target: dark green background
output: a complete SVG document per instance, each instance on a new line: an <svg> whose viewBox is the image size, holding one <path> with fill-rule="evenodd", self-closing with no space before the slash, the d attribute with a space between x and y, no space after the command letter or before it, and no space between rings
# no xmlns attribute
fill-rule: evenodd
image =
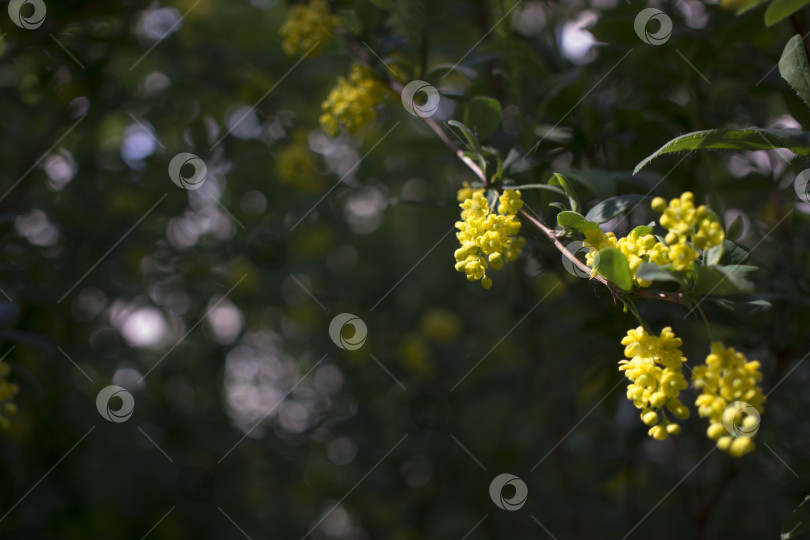
<svg viewBox="0 0 810 540"><path fill-rule="evenodd" d="M279 181L275 161L295 130L316 131L320 105L339 75L347 75L353 55L339 39L280 79L298 59L282 55L278 33L286 6L235 1L169 2L183 22L158 43L142 34L148 2L47 1L47 19L38 30L22 30L0 12L1 192L23 178L0 202L0 284L13 300L0 302L0 344L20 389L13 426L0 441L0 513L2 538L141 538L164 516L147 538L242 538L235 522L249 538L300 539L338 500L342 502L311 538L460 539L487 516L467 538L547 538L537 520L557 538L622 538L643 519L631 538L773 538L809 488L808 364L798 365L810 346L808 205L799 204L790 179L804 164L775 154L708 153L661 158L638 177L628 175L635 164L677 134L716 127L770 126L786 114L809 127L810 113L773 68L793 30L788 21L766 30L760 8L739 18L708 5L705 27L690 28L685 12L700 2L662 3L675 31L664 46L645 45L632 30L641 2L596 10L596 59L576 66L560 54L561 26L590 7L582 2L545 2L546 25L531 37L510 31L511 15L496 25L512 2L462 1L333 2L353 33L410 76L442 87L440 63L456 63L492 26L496 27L462 62L477 75L467 82L456 75L456 120L469 97L487 94L512 107L512 129L500 128L485 142L501 150L534 145L539 125L569 129L568 138L543 141L518 183L545 181L552 171L586 170L595 192L575 183L586 206L615 193L645 193L667 174L653 194L672 198L688 188L719 213L737 208L748 218L742 244L752 248L759 293L773 308L748 314L704 303L716 337L762 361L767 400L755 452L737 460L716 450L694 469L713 447L694 411L675 440L651 441L629 402L616 363L621 357L620 339L637 322L615 305L607 289L564 272L558 252L525 224L526 255L495 274L489 292L453 270L455 190L473 175L394 96L371 127L338 141L357 152L336 151L347 167L369 154L297 227L293 226L341 177L317 154L321 185L315 191ZM229 378L241 354L266 369L258 387L286 392L325 355L321 363L257 429L218 464L244 433L228 406ZM703 361L710 345L702 322L680 305L645 303L640 310L655 329L672 325L692 366ZM126 423L107 423L96 410L95 396L122 367L145 373L166 355L134 393L135 413ZM167 338L153 347L132 348L117 331L122 309L157 308L168 322ZM168 162L181 151L204 158L210 171L205 188L191 193L174 186L167 173ZM528 483L528 501L518 512L499 510L488 497L489 482L506 471ZM203 316L232 287L227 300L241 312L245 329L231 342L218 341ZM368 323L368 340L357 352L342 351L328 337L329 321L347 311ZM133 115L162 142L147 158L126 163L119 148ZM265 129L250 139L229 135L211 151L235 109L256 104L256 119ZM419 321L435 308L456 315L461 331L445 342L429 339ZM58 238L38 247L19 233L21 221L36 208L58 231ZM71 182L55 188L44 166L44 153L73 156L76 172ZM378 227L363 235L347 207L383 200ZM329 459L332 442L343 437L355 442L357 456L344 465ZM183 247L172 234L208 219L220 224ZM550 198L534 190L524 198L549 224L555 220ZM144 91L144 79L157 71L170 85L151 94ZM254 190L265 195L267 209L256 214L248 203ZM640 208L620 228L651 221L652 213ZM739 177L729 172L729 160L755 164ZM100 258L101 262L63 299L59 300ZM306 285L323 310L291 277Z"/></svg>

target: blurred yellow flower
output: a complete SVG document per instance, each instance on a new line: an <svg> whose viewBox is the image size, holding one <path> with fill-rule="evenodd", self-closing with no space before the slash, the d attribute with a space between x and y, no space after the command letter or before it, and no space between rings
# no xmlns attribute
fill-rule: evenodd
<svg viewBox="0 0 810 540"><path fill-rule="evenodd" d="M18 385L8 382L7 377L11 371L11 367L0 360L0 429L8 429L11 424L9 417L16 413L16 405L11 401L19 391Z"/></svg>
<svg viewBox="0 0 810 540"><path fill-rule="evenodd" d="M321 128L330 136L338 136L341 124L351 133L364 125L369 123L376 117L376 108L392 94L392 90L383 82L375 78L367 68L354 64L348 78L339 77L336 85L331 91L321 106L323 112L319 120Z"/></svg>
<svg viewBox="0 0 810 540"><path fill-rule="evenodd" d="M443 309L431 308L422 315L420 322L420 330L429 338L438 342L448 342L453 340L459 333L462 327L462 323L460 317L454 313Z"/></svg>
<svg viewBox="0 0 810 540"><path fill-rule="evenodd" d="M331 14L328 3L324 0L313 0L308 3L294 5L289 9L288 16L279 31L282 38L282 48L287 55L304 54L309 51L309 56L313 56L318 53L321 48L328 43L338 22L337 17Z"/></svg>
<svg viewBox="0 0 810 540"><path fill-rule="evenodd" d="M323 188L324 181L317 169L317 164L315 156L309 149L306 132L298 131L293 134L292 141L286 146L280 150L276 158L275 167L276 172L281 182L294 186L305 192L317 192Z"/></svg>

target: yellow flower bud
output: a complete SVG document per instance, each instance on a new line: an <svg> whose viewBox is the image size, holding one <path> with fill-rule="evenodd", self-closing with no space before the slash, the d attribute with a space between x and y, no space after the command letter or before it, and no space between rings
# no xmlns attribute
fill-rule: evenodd
<svg viewBox="0 0 810 540"><path fill-rule="evenodd" d="M650 426L657 424L659 420L658 414L654 411L649 411L642 414L641 417L643 423Z"/></svg>
<svg viewBox="0 0 810 540"><path fill-rule="evenodd" d="M662 392L656 392L652 394L650 399L650 403L653 407L660 408L665 404L667 399L666 395Z"/></svg>
<svg viewBox="0 0 810 540"><path fill-rule="evenodd" d="M740 457L745 454L753 450L755 446L751 438L745 437L741 437L733 440L728 451L731 456L736 457Z"/></svg>
<svg viewBox="0 0 810 540"><path fill-rule="evenodd" d="M727 434L727 430L725 428L722 423L713 423L708 427L707 431L707 435L710 439L714 440L718 439L724 435Z"/></svg>

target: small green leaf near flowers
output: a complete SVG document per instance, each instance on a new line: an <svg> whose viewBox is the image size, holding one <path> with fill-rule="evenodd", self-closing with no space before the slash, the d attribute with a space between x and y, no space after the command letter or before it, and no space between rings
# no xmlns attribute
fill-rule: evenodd
<svg viewBox="0 0 810 540"><path fill-rule="evenodd" d="M626 258L618 248L611 247L599 249L597 263L595 267L596 272L618 286L623 290L628 291L632 289L633 283L633 275L630 269Z"/></svg>

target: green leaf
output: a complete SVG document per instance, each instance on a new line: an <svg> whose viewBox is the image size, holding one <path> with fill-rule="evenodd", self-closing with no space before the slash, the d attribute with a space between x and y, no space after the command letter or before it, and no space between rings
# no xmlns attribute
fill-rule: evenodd
<svg viewBox="0 0 810 540"><path fill-rule="evenodd" d="M695 294L710 294L718 296L726 296L746 294L754 293L754 285L747 279L747 275L759 268L747 265L709 266L695 263L697 280L694 289Z"/></svg>
<svg viewBox="0 0 810 540"><path fill-rule="evenodd" d="M706 251L705 260L706 264L710 266L719 264L723 253L723 245L721 245L712 247Z"/></svg>
<svg viewBox="0 0 810 540"><path fill-rule="evenodd" d="M805 103L810 107L810 67L806 55L803 41L801 36L797 34L788 41L778 63L780 74Z"/></svg>
<svg viewBox="0 0 810 540"><path fill-rule="evenodd" d="M467 125L473 127L478 135L479 139L486 139L497 129L500 123L502 107L499 101L493 98L484 96L475 96L469 102L464 112L464 120Z"/></svg>
<svg viewBox="0 0 810 540"><path fill-rule="evenodd" d="M486 189L485 196L488 202L490 208L497 207L497 203L499 195L497 190L493 189Z"/></svg>
<svg viewBox="0 0 810 540"><path fill-rule="evenodd" d="M763 3L765 3L770 0L742 0L737 4L736 9L736 15L740 15L754 8Z"/></svg>
<svg viewBox="0 0 810 540"><path fill-rule="evenodd" d="M440 73L443 77L447 76L449 71L455 71L469 79L474 79L478 76L475 70L460 64L442 63L431 65L426 74L426 78L430 79L432 74Z"/></svg>
<svg viewBox="0 0 810 540"><path fill-rule="evenodd" d="M810 4L810 0L775 0L767 7L765 14L765 22L766 26L771 26L790 16L804 7L805 5Z"/></svg>
<svg viewBox="0 0 810 540"><path fill-rule="evenodd" d="M645 236L653 233L653 227L649 225L641 225L634 228L630 233L634 232L639 237Z"/></svg>
<svg viewBox="0 0 810 540"><path fill-rule="evenodd" d="M548 183L551 185L560 185L564 190L569 200L571 206L571 210L578 211L580 206L579 199L567 179L562 174L554 173Z"/></svg>
<svg viewBox="0 0 810 540"><path fill-rule="evenodd" d="M728 228L726 233L726 237L732 241L738 239L743 230L743 220L741 215L738 215Z"/></svg>
<svg viewBox="0 0 810 540"><path fill-rule="evenodd" d="M449 125L460 129L467 141L471 151L472 151L479 157L483 156L483 151L477 138L473 132L464 124L455 120L447 120Z"/></svg>
<svg viewBox="0 0 810 540"><path fill-rule="evenodd" d="M628 291L632 289L632 275L627 260L620 250L614 247L609 247L603 249L598 252L598 258L595 268L596 272L618 286L623 290Z"/></svg>
<svg viewBox="0 0 810 540"><path fill-rule="evenodd" d="M724 308L746 317L764 309L770 309L773 305L771 303L763 299L759 299L748 301L734 301L723 298L718 298L712 297L710 300L716 304Z"/></svg>
<svg viewBox="0 0 810 540"><path fill-rule="evenodd" d="M722 265L735 265L744 262L749 257L749 251L732 241L725 239L723 245L723 254L720 261Z"/></svg>
<svg viewBox="0 0 810 540"><path fill-rule="evenodd" d="M617 215L633 207L641 201L650 198L646 195L632 194L622 195L610 198L602 201L595 206L586 214L585 218L590 221L600 224L605 222L611 219Z"/></svg>
<svg viewBox="0 0 810 540"><path fill-rule="evenodd" d="M505 173L518 174L532 168L535 164L520 147L512 147L509 151L503 163L503 166Z"/></svg>
<svg viewBox="0 0 810 540"><path fill-rule="evenodd" d="M780 540L792 540L802 533L810 530L810 494L804 498L804 499L794 510L782 526Z"/></svg>
<svg viewBox="0 0 810 540"><path fill-rule="evenodd" d="M810 134L797 129L714 129L716 130L699 131L686 134L671 140L654 153L643 160L634 168L635 175L654 159L662 155L678 152L700 150L728 150L739 151L762 150L772 150L778 148L786 148L797 154L804 155L810 154ZM808 86L808 96L810 96L810 84Z"/></svg>
<svg viewBox="0 0 810 540"><path fill-rule="evenodd" d="M534 133L539 137L541 141L547 141L561 145L571 142L573 139L573 130L569 128L548 124L540 124L535 128Z"/></svg>
<svg viewBox="0 0 810 540"><path fill-rule="evenodd" d="M636 270L636 278L648 281L671 281L682 284L682 276L674 270L670 270L657 264L648 262L642 262Z"/></svg>
<svg viewBox="0 0 810 540"><path fill-rule="evenodd" d="M613 196L616 192L616 182L611 173L603 170L595 169L585 171L566 171L564 174L569 178L577 182L593 193L596 198L603 199Z"/></svg>
<svg viewBox="0 0 810 540"><path fill-rule="evenodd" d="M553 186L546 184L527 184L523 185L510 186L510 188L521 190L541 189L542 190L550 191L563 196L567 196L566 195L565 191L561 188L557 186Z"/></svg>
<svg viewBox="0 0 810 540"><path fill-rule="evenodd" d="M570 211L562 211L557 216L557 224L567 230L583 233L586 231L597 227L597 224L587 221L584 216L576 212Z"/></svg>

